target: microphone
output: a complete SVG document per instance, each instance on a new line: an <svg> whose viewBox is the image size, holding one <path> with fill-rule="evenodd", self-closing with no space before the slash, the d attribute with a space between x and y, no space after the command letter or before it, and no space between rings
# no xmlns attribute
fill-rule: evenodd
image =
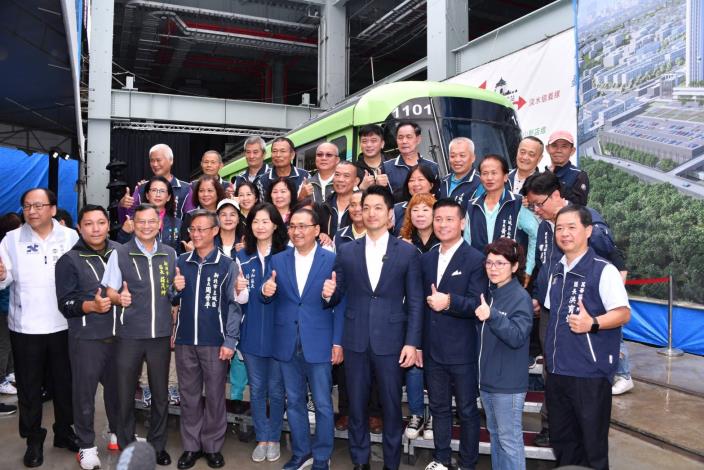
<svg viewBox="0 0 704 470"><path fill-rule="evenodd" d="M145 442L135 441L128 445L120 456L115 470L155 470L156 466L156 456L155 449L149 444Z"/></svg>

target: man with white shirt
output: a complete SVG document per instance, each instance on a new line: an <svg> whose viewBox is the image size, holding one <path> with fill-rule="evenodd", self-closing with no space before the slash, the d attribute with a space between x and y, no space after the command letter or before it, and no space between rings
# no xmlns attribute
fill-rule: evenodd
<svg viewBox="0 0 704 470"><path fill-rule="evenodd" d="M323 142L316 148L315 161L316 171L312 172L310 177L305 180L300 189L298 199L303 199L311 196L314 202L325 203L331 195L333 191L333 178L336 167L340 161L339 156L339 149L335 144L328 142Z"/></svg>
<svg viewBox="0 0 704 470"><path fill-rule="evenodd" d="M612 400L611 385L617 369L622 326L630 320L630 308L626 291L620 274L616 267L603 258L599 257L588 243L592 230L591 212L582 206L571 205L559 210L555 220L555 240L564 255L556 264L549 279L545 305L550 311L545 347L547 374L546 387L550 440L559 466L578 465L600 470L609 469L608 438Z"/></svg>
<svg viewBox="0 0 704 470"><path fill-rule="evenodd" d="M280 364L287 397L287 414L292 440L292 458L283 466L283 470L297 470L311 464L314 470L328 470L334 442L334 415L332 401L332 366L341 363L343 359L342 338L342 318L344 306L337 305L339 298L331 299L335 284L335 274L333 270L335 254L319 246L316 239L320 232L320 225L316 213L309 209L302 208L295 211L290 218L288 230L293 247L273 255L267 269L261 291L264 302L271 302L274 319L273 344L273 356ZM315 406L315 438L311 444L307 404L307 389L310 388Z"/></svg>
<svg viewBox="0 0 704 470"><path fill-rule="evenodd" d="M26 223L19 228L9 232L0 244L0 289L10 288L10 304L8 320L18 394L20 437L27 439L27 448L24 458L24 466L37 467L43 464L43 444L48 430L41 427L42 419L42 405L41 390L44 378L48 376L54 393L54 446L64 448L74 452L78 451L77 440L73 430L72 388L68 346L68 322L58 309L55 284L55 265L59 258L73 247L79 237L75 230L62 226L52 218L56 213L56 195L48 189L35 188L27 191L21 196L21 205Z"/></svg>
<svg viewBox="0 0 704 470"><path fill-rule="evenodd" d="M389 235L388 229L393 216L393 197L387 187L372 185L363 193L362 203L364 224L367 230L366 236L341 246L335 268L337 283L332 299L346 298L343 346L345 350L345 368L349 401L349 447L355 470L369 470L370 444L367 414L372 374L377 379L384 420L383 439L384 467L393 470L399 468L402 432L401 409L402 370L417 363L416 349L421 345L423 300L419 256L415 247Z"/></svg>
<svg viewBox="0 0 704 470"><path fill-rule="evenodd" d="M441 199L433 206L433 230L441 245L420 256L423 273L423 286L426 299L423 334L423 350L418 353L419 361L424 367L431 415L434 421L434 446L433 459L425 470L448 470L451 459L452 398L454 394L460 422L459 468L475 468L478 458L479 434L479 413L477 407L477 338L476 321L472 312L480 303L480 294L485 293L488 286L488 282L483 264L484 256L465 242L462 237L465 224L465 213L460 202L450 199Z"/></svg>
<svg viewBox="0 0 704 470"><path fill-rule="evenodd" d="M532 175L538 172L538 165L543 156L544 146L543 142L538 138L534 136L526 136L520 142L517 150L516 159L516 168L509 173L508 180L508 184L512 193L517 194L521 194L521 190L526 179Z"/></svg>

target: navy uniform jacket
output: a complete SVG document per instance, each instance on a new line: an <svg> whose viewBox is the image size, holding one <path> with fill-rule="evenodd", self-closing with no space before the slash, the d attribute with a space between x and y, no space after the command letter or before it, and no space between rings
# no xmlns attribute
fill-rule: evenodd
<svg viewBox="0 0 704 470"><path fill-rule="evenodd" d="M560 182L560 190L562 197L575 204L586 206L588 201L589 185L588 174L584 171L579 169L569 161L563 166L555 168L554 173L558 178Z"/></svg>
<svg viewBox="0 0 704 470"><path fill-rule="evenodd" d="M400 155L394 159L385 161L383 164L383 171L388 177L390 189L393 193L396 202L403 200L403 185L412 168L407 165L406 164ZM438 164L432 160L424 159L419 153L418 164L429 168L437 179L439 174Z"/></svg>

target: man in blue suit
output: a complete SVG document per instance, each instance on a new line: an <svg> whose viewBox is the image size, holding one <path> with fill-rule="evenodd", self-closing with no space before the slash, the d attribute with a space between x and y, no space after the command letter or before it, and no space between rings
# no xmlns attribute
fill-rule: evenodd
<svg viewBox="0 0 704 470"><path fill-rule="evenodd" d="M262 293L265 302L272 302L274 315L273 357L280 362L287 398L287 414L291 432L293 456L284 466L283 470L298 470L313 463L313 470L328 470L334 442L334 415L331 396L332 388L331 365L341 363L343 359L342 345L342 307L334 308L338 299L331 299L332 291L329 285L334 285L334 254L321 248L315 241L321 230L317 215L309 209L299 209L291 216L288 232L294 248L278 253L272 257L265 276L268 280L262 285ZM307 390L309 386L316 408L316 427L314 444L311 443L307 407ZM277 272L280 276L277 282Z"/></svg>
<svg viewBox="0 0 704 470"><path fill-rule="evenodd" d="M484 293L489 284L484 267L484 256L462 239L465 223L464 211L460 203L452 199L441 199L433 206L433 229L441 244L421 257L424 292L426 296L423 337L423 351L418 356L424 367L431 414L434 421L434 448L433 459L425 470L446 470L450 467L451 455L452 397L454 393L460 424L459 467L463 469L475 468L478 458L479 436L479 413L477 407L477 332L474 311L480 304L480 294Z"/></svg>
<svg viewBox="0 0 704 470"><path fill-rule="evenodd" d="M362 197L363 219L367 232L366 236L341 246L335 268L337 280L335 293L331 300L346 296L344 335L342 344L345 350L345 368L349 399L349 447L355 470L368 470L370 450L367 409L372 371L377 380L384 421L383 437L384 469L395 470L399 468L402 431L401 400L402 390L402 369L417 363L417 349L421 343L423 299L419 258L417 251L412 245L390 236L388 231L393 211L393 197L387 188L375 185L368 188Z"/></svg>

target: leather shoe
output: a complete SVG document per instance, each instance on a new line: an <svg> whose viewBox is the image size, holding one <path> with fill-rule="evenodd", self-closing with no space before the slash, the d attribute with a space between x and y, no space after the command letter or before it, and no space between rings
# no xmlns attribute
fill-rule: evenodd
<svg viewBox="0 0 704 470"><path fill-rule="evenodd" d="M214 468L220 468L224 466L225 462L223 456L219 451L214 453L207 453L205 454L207 461L209 467Z"/></svg>
<svg viewBox="0 0 704 470"><path fill-rule="evenodd" d="M80 449L78 443L78 439L76 435L71 431L69 434L57 435L54 436L53 445L58 448L63 448L75 453L77 453Z"/></svg>
<svg viewBox="0 0 704 470"><path fill-rule="evenodd" d="M533 445L539 447L551 447L549 436L549 429L544 428L535 436L534 440Z"/></svg>
<svg viewBox="0 0 704 470"><path fill-rule="evenodd" d="M27 449L25 454L23 460L24 465L29 468L41 466L43 463L43 445L42 441L37 443L32 443L27 445Z"/></svg>
<svg viewBox="0 0 704 470"><path fill-rule="evenodd" d="M367 464L355 464L353 468L353 470L370 470L370 464L366 463Z"/></svg>
<svg viewBox="0 0 704 470"><path fill-rule="evenodd" d="M335 423L335 429L339 431L344 431L348 429L349 421L349 420L348 416L342 415L341 414Z"/></svg>
<svg viewBox="0 0 704 470"><path fill-rule="evenodd" d="M370 432L373 434L381 434L383 430L383 421L381 418L377 417L369 417L368 423Z"/></svg>
<svg viewBox="0 0 704 470"><path fill-rule="evenodd" d="M184 451L180 457L177 464L177 469L187 469L193 467L198 459L203 456L200 451L195 452L189 451Z"/></svg>
<svg viewBox="0 0 704 470"><path fill-rule="evenodd" d="M171 464L171 458L169 454L164 450L160 450L162 451L156 451L156 463L159 465L163 466L167 466Z"/></svg>

